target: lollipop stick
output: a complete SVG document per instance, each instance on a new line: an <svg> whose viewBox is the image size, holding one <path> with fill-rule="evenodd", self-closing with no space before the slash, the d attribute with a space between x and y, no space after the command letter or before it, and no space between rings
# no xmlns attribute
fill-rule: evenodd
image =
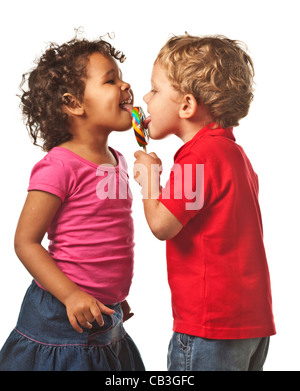
<svg viewBox="0 0 300 391"><path fill-rule="evenodd" d="M146 146L143 146L143 150L146 154L147 152Z"/></svg>

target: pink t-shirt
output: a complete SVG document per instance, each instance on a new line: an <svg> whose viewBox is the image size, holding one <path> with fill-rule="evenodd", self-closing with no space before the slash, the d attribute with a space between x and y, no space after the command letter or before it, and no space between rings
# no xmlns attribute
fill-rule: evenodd
<svg viewBox="0 0 300 391"><path fill-rule="evenodd" d="M118 162L116 167L105 165L98 165L84 159L72 152L62 147L55 147L39 162L35 165L32 171L28 191L35 190L43 191L56 195L61 199L62 203L48 229L49 246L48 251L59 267L65 274L83 290L90 294L105 304L113 304L124 300L128 294L133 275L134 241L133 243L132 197L128 182L127 165L123 156L111 148Z"/></svg>

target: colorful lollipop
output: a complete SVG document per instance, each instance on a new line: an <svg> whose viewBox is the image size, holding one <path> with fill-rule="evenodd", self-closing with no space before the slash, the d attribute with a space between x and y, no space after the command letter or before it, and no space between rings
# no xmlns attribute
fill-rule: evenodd
<svg viewBox="0 0 300 391"><path fill-rule="evenodd" d="M144 147L143 148L146 153L146 145L148 144L149 138L149 133L144 123L146 118L142 108L140 107L133 107L132 112L132 124L133 126L136 139L140 147Z"/></svg>

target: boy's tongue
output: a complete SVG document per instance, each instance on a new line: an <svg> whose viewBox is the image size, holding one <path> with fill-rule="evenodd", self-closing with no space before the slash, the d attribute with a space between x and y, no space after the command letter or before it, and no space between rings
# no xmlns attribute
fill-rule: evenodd
<svg viewBox="0 0 300 391"><path fill-rule="evenodd" d="M148 126L151 121L151 117L149 115L145 120L143 124L145 129L148 129Z"/></svg>

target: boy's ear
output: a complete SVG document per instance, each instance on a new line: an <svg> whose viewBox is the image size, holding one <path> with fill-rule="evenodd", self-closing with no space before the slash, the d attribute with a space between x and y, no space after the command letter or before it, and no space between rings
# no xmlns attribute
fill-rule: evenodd
<svg viewBox="0 0 300 391"><path fill-rule="evenodd" d="M179 114L180 118L184 119L188 119L193 117L195 114L197 110L198 105L197 101L193 95L191 94L185 94L180 108Z"/></svg>
<svg viewBox="0 0 300 391"><path fill-rule="evenodd" d="M62 98L63 103L65 111L77 116L80 116L84 114L84 109L82 105L78 100L78 99L71 94L69 93L65 93Z"/></svg>

